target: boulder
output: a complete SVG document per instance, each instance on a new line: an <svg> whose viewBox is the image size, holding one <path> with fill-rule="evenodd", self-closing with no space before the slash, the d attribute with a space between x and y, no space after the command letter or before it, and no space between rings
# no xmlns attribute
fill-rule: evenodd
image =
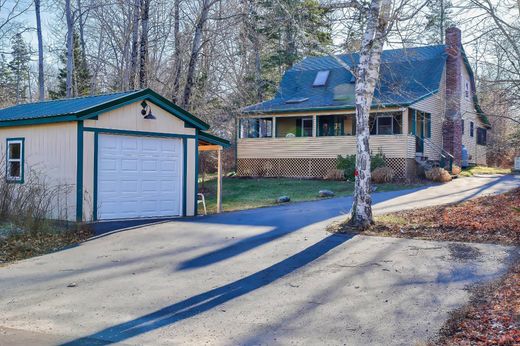
<svg viewBox="0 0 520 346"><path fill-rule="evenodd" d="M276 203L286 203L290 201L290 197L288 196L281 196L276 199Z"/></svg>
<svg viewBox="0 0 520 346"><path fill-rule="evenodd" d="M330 197L334 197L335 195L336 194L332 191L328 190L320 190L318 194L320 198L321 197L323 198Z"/></svg>

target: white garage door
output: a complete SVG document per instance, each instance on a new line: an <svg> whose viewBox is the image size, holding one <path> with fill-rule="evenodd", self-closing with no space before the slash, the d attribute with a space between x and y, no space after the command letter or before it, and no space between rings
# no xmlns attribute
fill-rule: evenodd
<svg viewBox="0 0 520 346"><path fill-rule="evenodd" d="M129 136L100 134L98 146L98 219L111 219L168 216L181 215L182 195L182 181L181 177L182 157L182 143L180 139Z"/></svg>

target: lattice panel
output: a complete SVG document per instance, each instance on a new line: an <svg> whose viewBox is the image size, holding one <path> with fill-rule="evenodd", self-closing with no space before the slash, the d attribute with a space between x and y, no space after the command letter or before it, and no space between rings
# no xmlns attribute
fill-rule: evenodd
<svg viewBox="0 0 520 346"><path fill-rule="evenodd" d="M323 158L319 159L299 158L271 159L251 159L243 158L238 160L237 174L240 176L269 177L324 177L328 171L336 168L337 160L333 158ZM401 158L386 158L386 165L393 168L397 178L405 178L415 173L414 161L409 159Z"/></svg>
<svg viewBox="0 0 520 346"><path fill-rule="evenodd" d="M238 165L237 174L240 176L254 176L277 177L323 177L330 170L336 168L336 159L328 158L319 159L297 158L288 158L284 159L238 159Z"/></svg>

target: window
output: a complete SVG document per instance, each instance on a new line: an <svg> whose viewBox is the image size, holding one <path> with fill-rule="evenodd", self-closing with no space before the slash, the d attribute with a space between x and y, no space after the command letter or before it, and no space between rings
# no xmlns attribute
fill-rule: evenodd
<svg viewBox="0 0 520 346"><path fill-rule="evenodd" d="M261 138L272 137L272 130L273 118L252 118L250 119L240 119L240 127L239 138Z"/></svg>
<svg viewBox="0 0 520 346"><path fill-rule="evenodd" d="M283 137L287 138L298 137L313 137L313 118L309 116L303 117L276 117L276 137Z"/></svg>
<svg viewBox="0 0 520 346"><path fill-rule="evenodd" d="M480 145L486 145L487 143L487 130L483 128L478 127L477 130L477 144Z"/></svg>
<svg viewBox="0 0 520 346"><path fill-rule="evenodd" d="M371 135L385 135L400 134L402 131L402 113L381 113L370 116L369 121L369 127Z"/></svg>
<svg viewBox="0 0 520 346"><path fill-rule="evenodd" d="M465 126L464 119L461 119L461 132L463 136L465 133Z"/></svg>
<svg viewBox="0 0 520 346"><path fill-rule="evenodd" d="M390 116L378 116L376 120L376 133L379 135L386 135L393 134L393 124L392 117Z"/></svg>
<svg viewBox="0 0 520 346"><path fill-rule="evenodd" d="M471 120L470 125L470 137L474 137L474 124Z"/></svg>
<svg viewBox="0 0 520 346"><path fill-rule="evenodd" d="M23 183L24 173L24 138L14 138L12 139L7 139L6 167L6 175L7 181L12 182Z"/></svg>
<svg viewBox="0 0 520 346"><path fill-rule="evenodd" d="M344 128L345 116L339 115L330 115L326 116L317 116L318 124L318 136L340 136L344 135Z"/></svg>
<svg viewBox="0 0 520 346"><path fill-rule="evenodd" d="M464 94L466 99L469 100L470 98L470 84L468 80L464 80Z"/></svg>
<svg viewBox="0 0 520 346"><path fill-rule="evenodd" d="M313 85L314 87L325 86L327 82L330 72L329 70L324 70L326 71L321 71L317 72Z"/></svg>
<svg viewBox="0 0 520 346"><path fill-rule="evenodd" d="M301 126L302 132L302 137L312 137L313 133L313 119L311 118L302 118Z"/></svg>

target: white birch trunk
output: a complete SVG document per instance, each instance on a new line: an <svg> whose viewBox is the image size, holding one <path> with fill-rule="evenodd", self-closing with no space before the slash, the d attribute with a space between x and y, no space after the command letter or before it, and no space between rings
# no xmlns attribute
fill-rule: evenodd
<svg viewBox="0 0 520 346"><path fill-rule="evenodd" d="M351 218L349 224L353 227L363 229L373 224L371 189L371 163L369 143L369 118L375 87L378 79L385 33L388 26L389 11L391 0L372 0L368 17L367 26L364 33L357 71L355 91L356 103L356 167L355 188Z"/></svg>

